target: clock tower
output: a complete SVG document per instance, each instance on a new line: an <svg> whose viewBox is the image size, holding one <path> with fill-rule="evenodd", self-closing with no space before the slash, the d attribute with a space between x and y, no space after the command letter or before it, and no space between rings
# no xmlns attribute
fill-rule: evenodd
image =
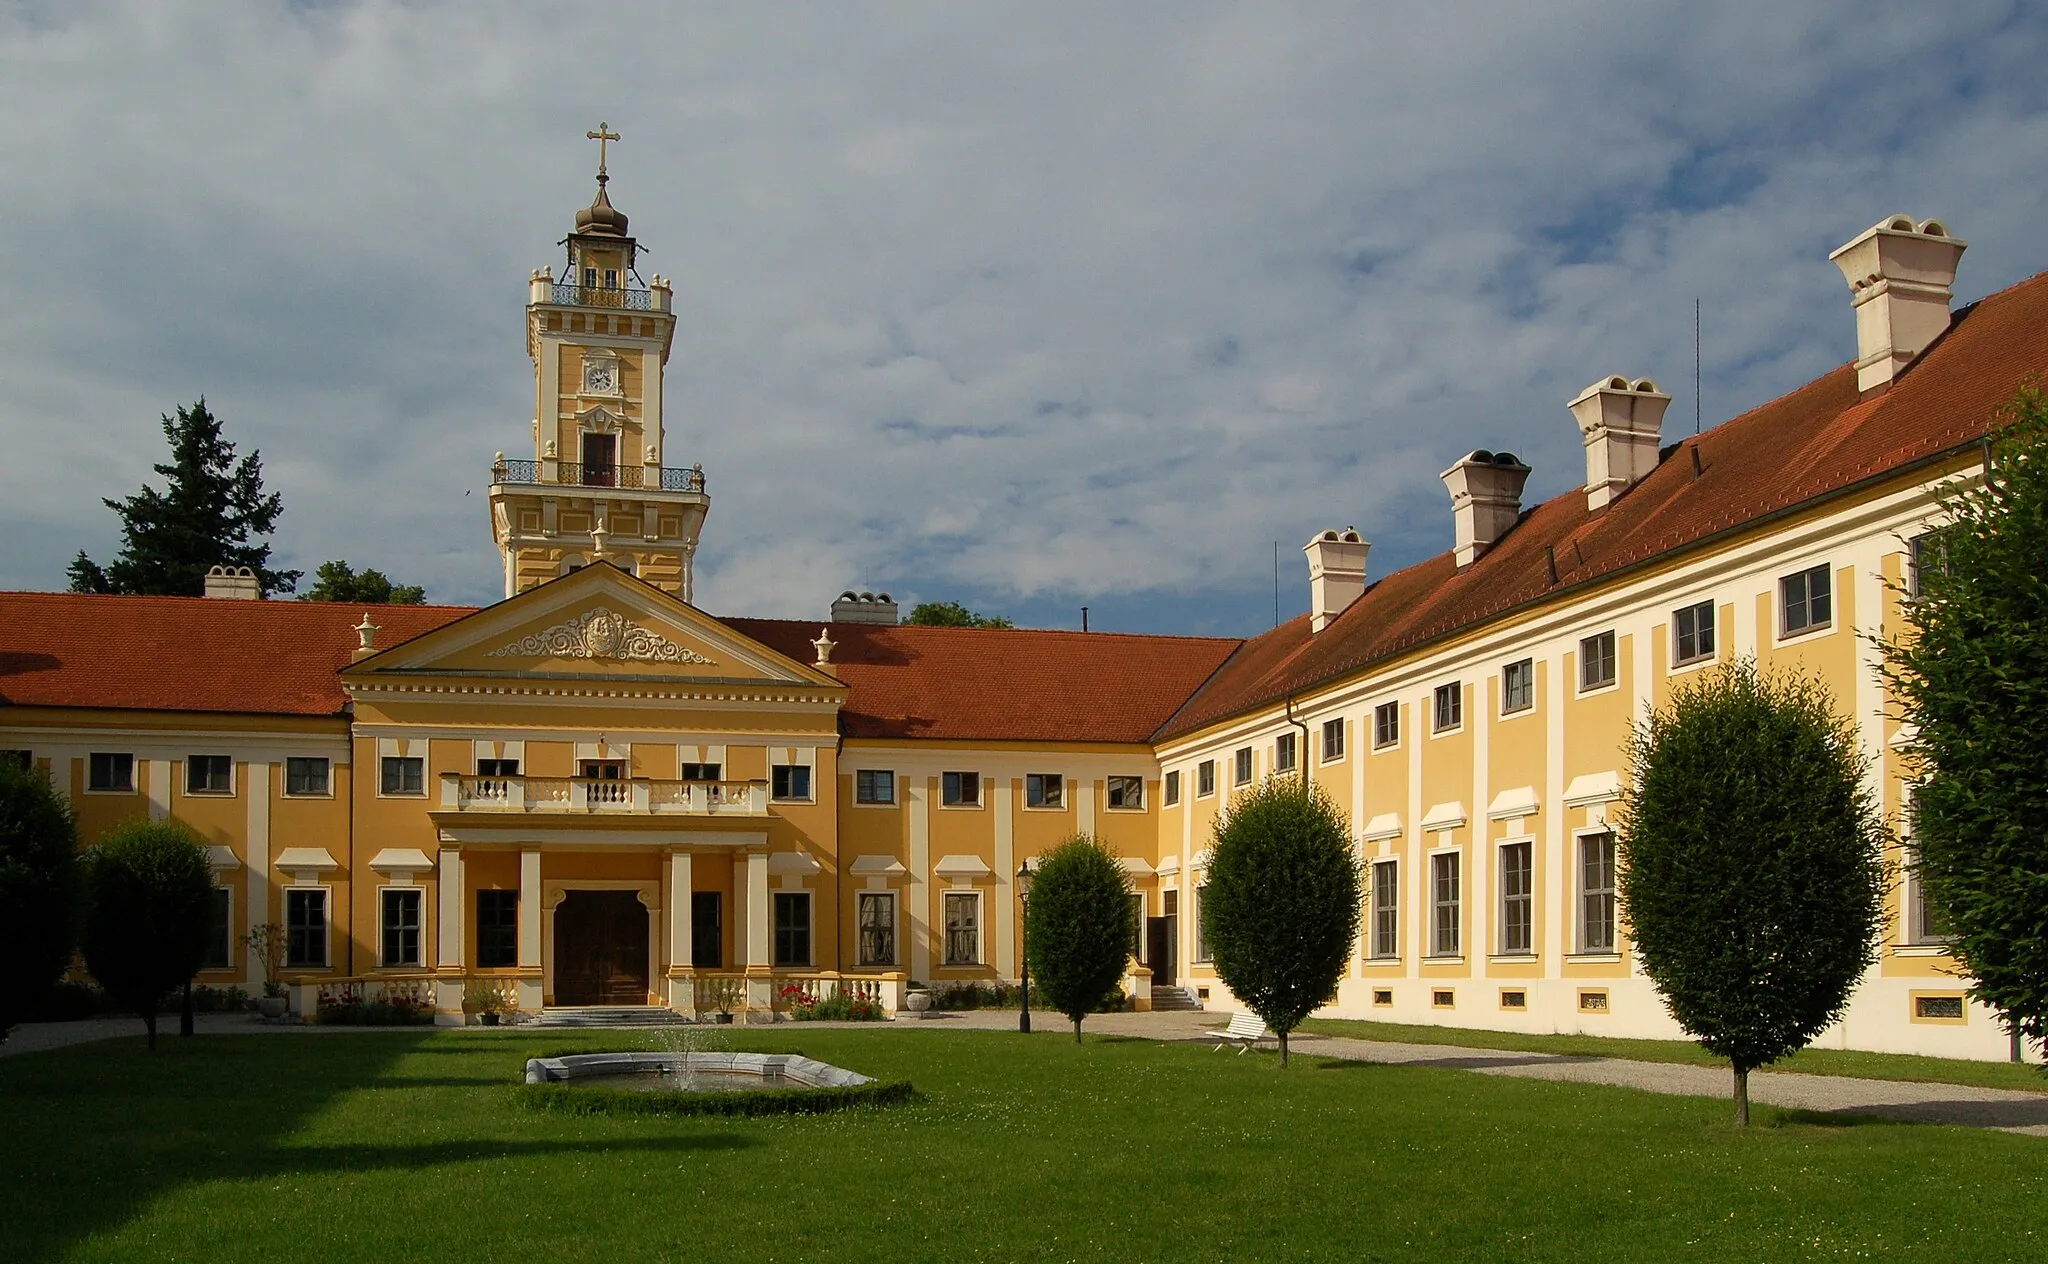
<svg viewBox="0 0 2048 1264"><path fill-rule="evenodd" d="M643 284L636 270L637 241L628 233L628 217L613 207L607 194L606 146L620 138L603 124L588 136L601 144L595 201L576 214L560 276L541 268L531 274L527 321L528 350L536 372L532 459L509 459L501 452L493 466L490 505L508 596L600 559L688 600L692 598L692 560L709 502L701 466L664 465L663 375L675 328L671 285L658 274Z"/></svg>

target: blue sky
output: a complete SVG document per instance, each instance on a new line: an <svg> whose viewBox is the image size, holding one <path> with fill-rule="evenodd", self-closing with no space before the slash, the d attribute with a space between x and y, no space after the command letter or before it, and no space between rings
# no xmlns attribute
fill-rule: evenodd
<svg viewBox="0 0 2048 1264"><path fill-rule="evenodd" d="M559 5L150 3L0 8L0 216L15 247L0 280L0 588L53 588L79 547L105 560L118 534L99 498L132 493L161 453L156 416L203 393L286 500L276 547L288 566L346 556L461 603L493 600L500 580L483 501L492 453L527 444L531 386L519 306L592 186L588 131L602 118L619 131L612 190L657 270L675 279L681 320L669 369L668 458L705 464L714 501L699 558L699 603L719 613L816 617L848 585L967 603L1030 623L1132 630L1246 634L1273 621L1272 542L1280 541L1282 615L1307 601L1300 543L1324 526L1358 525L1380 574L1448 547L1451 521L1437 472L1471 447L1510 448L1532 463L1531 500L1570 489L1584 468L1566 400L1607 373L1653 376L1676 396L1666 430L1690 430L1693 298L1704 307L1704 415L1712 425L1852 356L1848 293L1826 252L1890 213L1938 217L1971 243L1957 287L1965 302L2048 267L2040 175L2048 166L2048 21L2009 4L1434 5L1419 13L1330 5L610 5L567 22Z"/></svg>

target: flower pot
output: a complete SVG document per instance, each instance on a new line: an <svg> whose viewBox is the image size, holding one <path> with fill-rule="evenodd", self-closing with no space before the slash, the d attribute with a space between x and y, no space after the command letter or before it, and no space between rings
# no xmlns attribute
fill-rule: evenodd
<svg viewBox="0 0 2048 1264"><path fill-rule="evenodd" d="M265 996L257 999L257 1008L260 1015L267 1019L277 1019L285 1017L288 1010L288 998L281 996Z"/></svg>
<svg viewBox="0 0 2048 1264"><path fill-rule="evenodd" d="M487 1012L479 1015L479 1021L483 1026L494 1027L500 1025L501 1015L495 1012Z"/></svg>
<svg viewBox="0 0 2048 1264"><path fill-rule="evenodd" d="M932 994L927 991L913 991L905 993L904 1006L909 1013L922 1014L931 1009L932 1001Z"/></svg>
<svg viewBox="0 0 2048 1264"><path fill-rule="evenodd" d="M716 1022L720 1024L731 1024L734 1020L734 1015L729 1012L722 1012L716 1015Z"/></svg>

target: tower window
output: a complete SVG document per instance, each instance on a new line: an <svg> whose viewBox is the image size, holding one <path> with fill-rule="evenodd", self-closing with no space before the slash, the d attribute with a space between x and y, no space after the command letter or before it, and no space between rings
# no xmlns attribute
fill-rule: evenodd
<svg viewBox="0 0 2048 1264"><path fill-rule="evenodd" d="M604 274L604 288L608 290L617 289L619 284L619 275L616 269L605 269Z"/></svg>
<svg viewBox="0 0 2048 1264"><path fill-rule="evenodd" d="M585 267L583 271L582 284L584 288L595 288L597 283L597 270L593 267Z"/></svg>

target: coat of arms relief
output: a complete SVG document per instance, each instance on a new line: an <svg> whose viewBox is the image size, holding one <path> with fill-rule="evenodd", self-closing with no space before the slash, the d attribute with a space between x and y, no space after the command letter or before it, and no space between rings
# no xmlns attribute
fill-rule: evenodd
<svg viewBox="0 0 2048 1264"><path fill-rule="evenodd" d="M714 660L677 644L605 607L599 607L487 652L486 657L542 657L714 665Z"/></svg>

